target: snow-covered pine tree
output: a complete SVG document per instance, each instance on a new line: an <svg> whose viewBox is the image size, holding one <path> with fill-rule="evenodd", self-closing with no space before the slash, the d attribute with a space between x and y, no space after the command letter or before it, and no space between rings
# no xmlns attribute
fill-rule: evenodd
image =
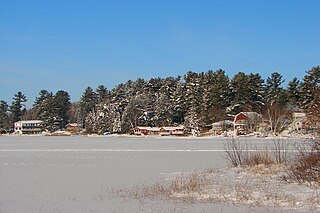
<svg viewBox="0 0 320 213"><path fill-rule="evenodd" d="M98 104L98 97L94 90L89 86L85 89L85 90L80 100L80 104L81 120L82 120L81 124L83 128L86 128L86 122L88 114L91 113L91 117L92 115L91 111L95 113L97 102Z"/></svg>

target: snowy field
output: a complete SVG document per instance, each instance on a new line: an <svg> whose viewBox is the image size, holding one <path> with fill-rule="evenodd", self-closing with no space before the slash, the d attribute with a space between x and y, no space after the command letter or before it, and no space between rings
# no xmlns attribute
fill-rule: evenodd
<svg viewBox="0 0 320 213"><path fill-rule="evenodd" d="M68 137L20 136L0 136L0 213L51 213L66 212L70 213L113 212L244 212L252 211L257 212L274 212L293 211L288 209L261 207L253 209L239 205L233 206L221 204L187 204L156 200L147 203L134 200L108 197L108 191L113 188L131 188L137 185L156 183L174 175L178 175L184 172L202 171L209 168L217 169L226 167L228 163L224 157L224 147L223 142L226 138L180 138L158 137L85 137L76 136ZM264 149L266 144L271 143L272 139L253 139L246 139L248 143L253 144L259 148Z"/></svg>

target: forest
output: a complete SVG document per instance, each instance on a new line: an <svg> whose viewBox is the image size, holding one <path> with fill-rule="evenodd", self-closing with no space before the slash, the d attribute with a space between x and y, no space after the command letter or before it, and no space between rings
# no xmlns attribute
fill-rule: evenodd
<svg viewBox="0 0 320 213"><path fill-rule="evenodd" d="M67 123L78 123L86 133L99 133L108 132L129 133L136 126L149 126L154 127L183 125L186 130L198 129L222 120L232 120L235 115L242 111L251 111L260 113L269 124L274 132L281 132L285 126L282 121L290 120L292 111L303 111L307 113L310 127L319 126L320 106L320 66L316 66L305 72L303 79L292 78L285 87L283 76L277 72L272 73L267 79L263 79L260 74L238 72L230 79L223 69L198 73L189 71L183 76L159 78L129 80L116 86L110 90L102 84L95 89L89 86L85 88L78 102L70 103L70 94L66 91L60 90L55 93L44 89L40 91L33 104L32 108L26 110L25 103L28 99L23 92L19 91L13 96L13 100L10 105L6 101L0 100L0 131L12 132L14 122L22 120L43 120L43 130L51 132L64 129Z"/></svg>

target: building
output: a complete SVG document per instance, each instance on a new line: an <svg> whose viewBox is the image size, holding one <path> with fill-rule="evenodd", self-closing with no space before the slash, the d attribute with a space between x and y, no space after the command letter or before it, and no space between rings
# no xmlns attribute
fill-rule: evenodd
<svg viewBox="0 0 320 213"><path fill-rule="evenodd" d="M234 119L234 130L235 130L237 134L245 134L253 132L259 130L259 129L263 122L262 115L256 112L241 112L237 114Z"/></svg>
<svg viewBox="0 0 320 213"><path fill-rule="evenodd" d="M223 120L223 121L216 122L212 124L212 129L210 130L211 134L213 134L215 136L220 135L233 129L234 125L235 124L231 121L227 120Z"/></svg>
<svg viewBox="0 0 320 213"><path fill-rule="evenodd" d="M184 127L180 126L178 127L136 127L133 129L135 135L163 135L161 136L169 135L173 135L177 136L180 135L184 135Z"/></svg>
<svg viewBox="0 0 320 213"><path fill-rule="evenodd" d="M300 112L293 112L292 116L293 120L291 126L292 124L293 129L298 132L302 129L303 129L303 125L304 123L307 119L306 113Z"/></svg>
<svg viewBox="0 0 320 213"><path fill-rule="evenodd" d="M160 135L165 136L170 135L179 136L184 135L184 128L183 126L180 126L176 127L161 127L160 130Z"/></svg>
<svg viewBox="0 0 320 213"><path fill-rule="evenodd" d="M134 130L134 134L137 135L159 135L160 133L160 128L156 127L135 127Z"/></svg>
<svg viewBox="0 0 320 213"><path fill-rule="evenodd" d="M74 133L82 131L81 130L81 126L80 128L79 124L75 123L70 123L68 124L67 124L65 128L66 128L67 131L72 132Z"/></svg>
<svg viewBox="0 0 320 213"><path fill-rule="evenodd" d="M19 134L40 134L42 131L42 125L43 121L39 120L27 120L23 121L19 121L14 123L14 133Z"/></svg>

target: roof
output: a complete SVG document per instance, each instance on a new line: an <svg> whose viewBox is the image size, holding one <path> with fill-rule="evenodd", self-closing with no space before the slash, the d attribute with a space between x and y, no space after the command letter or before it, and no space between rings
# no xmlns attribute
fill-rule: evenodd
<svg viewBox="0 0 320 213"><path fill-rule="evenodd" d="M248 119L246 119L249 123L253 122L254 123L258 122L262 122L262 115L256 112L242 112L238 113L235 117L234 122L237 123L238 123L239 120L243 120L243 118L241 118L241 115L243 115Z"/></svg>
<svg viewBox="0 0 320 213"><path fill-rule="evenodd" d="M256 118L258 116L259 117L263 116L262 115L256 112L241 112L237 115L242 114L244 114L246 117L251 118Z"/></svg>
<svg viewBox="0 0 320 213"><path fill-rule="evenodd" d="M80 125L76 123L70 123L65 126L77 127Z"/></svg>
<svg viewBox="0 0 320 213"><path fill-rule="evenodd" d="M141 127L137 126L139 127L135 127L141 130L155 131L160 131L160 128L156 127Z"/></svg>
<svg viewBox="0 0 320 213"><path fill-rule="evenodd" d="M25 120L23 121L19 121L14 123L19 123L23 124L28 123L41 123L44 121L38 120Z"/></svg>
<svg viewBox="0 0 320 213"><path fill-rule="evenodd" d="M224 120L222 121L216 122L211 125L213 126L217 126L228 125L232 125L235 123L232 121L228 120Z"/></svg>
<svg viewBox="0 0 320 213"><path fill-rule="evenodd" d="M185 128L183 126L179 126L177 127L161 127L161 129L163 129L167 131L178 130L182 130Z"/></svg>

